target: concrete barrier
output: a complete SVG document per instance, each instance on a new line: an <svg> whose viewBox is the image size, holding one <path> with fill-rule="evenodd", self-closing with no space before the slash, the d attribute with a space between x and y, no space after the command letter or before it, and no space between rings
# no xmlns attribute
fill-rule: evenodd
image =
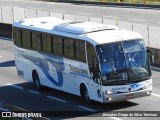
<svg viewBox="0 0 160 120"><path fill-rule="evenodd" d="M12 24L0 23L0 37L3 37L12 38ZM147 48L152 50L153 51L154 59L154 64L151 65L153 66L160 67L160 49L148 47Z"/></svg>

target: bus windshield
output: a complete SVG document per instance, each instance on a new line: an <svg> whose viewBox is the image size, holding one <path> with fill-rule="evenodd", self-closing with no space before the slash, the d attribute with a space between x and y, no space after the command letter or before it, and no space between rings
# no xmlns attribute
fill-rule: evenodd
<svg viewBox="0 0 160 120"><path fill-rule="evenodd" d="M113 43L97 45L96 47L97 53L99 57L101 70L102 82L103 85L115 85L132 83L142 81L147 79L151 76L151 72L147 54L146 51L143 40L137 39L136 40L126 41Z"/></svg>

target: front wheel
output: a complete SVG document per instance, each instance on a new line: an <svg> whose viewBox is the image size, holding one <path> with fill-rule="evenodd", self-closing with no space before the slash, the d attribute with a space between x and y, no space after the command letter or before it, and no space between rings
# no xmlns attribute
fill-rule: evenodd
<svg viewBox="0 0 160 120"><path fill-rule="evenodd" d="M92 104L92 102L89 96L89 93L86 87L83 87L82 93L81 96L84 101L88 104Z"/></svg>
<svg viewBox="0 0 160 120"><path fill-rule="evenodd" d="M37 72L35 72L33 76L33 81L37 89L40 90L42 89L42 86L40 82L39 76Z"/></svg>

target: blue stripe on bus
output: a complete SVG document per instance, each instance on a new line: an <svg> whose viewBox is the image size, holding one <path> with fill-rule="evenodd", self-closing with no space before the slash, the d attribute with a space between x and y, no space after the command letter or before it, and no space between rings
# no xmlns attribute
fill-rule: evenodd
<svg viewBox="0 0 160 120"><path fill-rule="evenodd" d="M55 58L59 61L58 62L52 61L54 60L47 60L39 59L39 58L27 55L21 54L22 56L32 62L33 62L33 64L39 67L43 72L48 79L49 80L55 85L59 87L61 87L63 84L63 77L62 70L64 70L64 63L62 62L60 62L60 60L62 61L64 60L57 57ZM58 74L58 82L54 79L52 77L49 72L49 66L48 61L56 68L57 76Z"/></svg>
<svg viewBox="0 0 160 120"><path fill-rule="evenodd" d="M59 87L61 87L63 84L63 76L61 71L56 70L58 77L58 82L54 79L52 77L49 72L49 70L46 65L41 62L40 69L41 67L41 69L48 79L49 80L55 85ZM55 65L54 67L56 68Z"/></svg>

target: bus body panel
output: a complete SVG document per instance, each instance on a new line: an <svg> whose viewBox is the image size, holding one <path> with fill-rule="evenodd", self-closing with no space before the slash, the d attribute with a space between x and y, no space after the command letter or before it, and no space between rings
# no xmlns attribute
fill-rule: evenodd
<svg viewBox="0 0 160 120"><path fill-rule="evenodd" d="M66 59L64 58L58 57L54 55L46 54L39 52L36 51L23 49L24 48L15 47L15 51L16 57L15 62L16 60L17 71L22 71L22 75L18 75L21 77L25 80L28 81L33 82L32 75L33 70L36 70L39 76L41 85L42 85L69 93L80 96L80 86L82 83L86 85L88 92L89 90L90 99L101 102L103 102L103 100L101 90L101 85L96 84L89 76L88 65L84 63ZM84 71L85 75L80 73L80 69Z"/></svg>

